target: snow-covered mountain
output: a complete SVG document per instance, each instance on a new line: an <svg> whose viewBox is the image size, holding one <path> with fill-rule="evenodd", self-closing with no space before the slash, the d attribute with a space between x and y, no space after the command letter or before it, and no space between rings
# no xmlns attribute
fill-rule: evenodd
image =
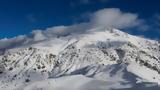
<svg viewBox="0 0 160 90"><path fill-rule="evenodd" d="M87 31L86 33L76 34L70 34L52 37L53 38L45 38L38 40L33 40L29 39L21 43L17 43L11 47L1 50L0 61L0 90L112 90L126 90L130 89L137 90L147 89L150 90L150 88L157 90L160 89L159 84L160 86L160 42L130 35L121 31L116 29L100 28L96 28ZM42 37L42 33L38 34Z"/></svg>

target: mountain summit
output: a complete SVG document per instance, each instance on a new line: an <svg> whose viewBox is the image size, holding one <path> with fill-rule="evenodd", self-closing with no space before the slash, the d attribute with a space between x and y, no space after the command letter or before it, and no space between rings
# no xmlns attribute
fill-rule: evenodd
<svg viewBox="0 0 160 90"><path fill-rule="evenodd" d="M0 57L0 90L129 90L127 89L139 90L151 88L156 90L160 89L158 86L160 83L160 42L139 37L128 34L116 29L100 28L95 28L79 34L73 33L69 33L61 35L55 35L51 37L50 35L44 35L46 31L38 31L38 34L25 36L21 36L18 38L18 42L14 42L11 47L9 45L4 48L0 48L1 52ZM17 40L16 38L6 40L8 41ZM2 44L5 40L1 40Z"/></svg>

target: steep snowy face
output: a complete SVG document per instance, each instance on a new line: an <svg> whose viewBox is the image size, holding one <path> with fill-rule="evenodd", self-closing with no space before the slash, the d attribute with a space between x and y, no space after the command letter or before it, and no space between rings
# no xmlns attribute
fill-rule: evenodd
<svg viewBox="0 0 160 90"><path fill-rule="evenodd" d="M119 64L126 64L129 71L132 72L138 76L143 78L148 81L152 82L156 82L160 83L160 74L159 76L160 70L160 54L159 56L160 50L159 43L155 41L145 39L126 34L117 30L113 29L114 30L110 30L103 32L95 32L87 34L85 34L81 37L77 39L77 41L71 44L67 47L61 52L60 51L59 55L56 60L59 63L53 69L53 76L60 76L64 74L68 74L76 70L84 67L89 65L96 64L109 65L118 63ZM149 74L149 72L153 74L151 75L147 75L145 74ZM147 68L145 69L142 68Z"/></svg>
<svg viewBox="0 0 160 90"><path fill-rule="evenodd" d="M128 77L132 76L132 79L134 75L134 83L139 82L154 82L160 84L160 44L158 41L150 40L134 36L128 34L115 29L96 28L96 29L89 30L84 34L73 34L65 36L50 38L45 40L33 42L24 46L23 45L6 50L0 57L0 88L4 90L12 89L21 90L27 85L31 84L36 81L45 80L49 78L59 78L64 76L81 74L86 77L91 77L100 80L108 80L109 77L111 81L114 77L110 74L117 74L116 77L120 76L120 81L125 79L121 77L124 77L129 73ZM139 80L135 79L139 77ZM113 73L116 71L117 73ZM120 69L116 68L119 67ZM51 89L52 90L52 86Z"/></svg>
<svg viewBox="0 0 160 90"><path fill-rule="evenodd" d="M0 69L1 75L1 79L0 77L1 88L4 88L10 85L10 88L14 86L20 86L27 82L32 81L42 80L48 78L49 72L51 72L51 71L53 67L55 55L47 51L34 48L30 47L28 48L18 49L18 51L14 51L10 52L11 51L6 52L2 57L1 55L1 63L0 61L1 67L1 71Z"/></svg>

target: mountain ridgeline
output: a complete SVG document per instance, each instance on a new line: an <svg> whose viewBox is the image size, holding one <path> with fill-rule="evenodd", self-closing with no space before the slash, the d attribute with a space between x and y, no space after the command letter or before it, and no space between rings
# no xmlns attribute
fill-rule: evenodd
<svg viewBox="0 0 160 90"><path fill-rule="evenodd" d="M116 29L108 29L104 28L101 31L101 28L97 28L96 32L91 30L85 33L81 34L70 34L65 36L61 36L47 39L41 41L24 44L11 48L4 50L0 57L0 90L36 90L34 89L41 90L65 90L66 88L58 89L58 84L54 82L54 83L48 80L59 80L59 83L63 83L63 79L60 78L69 78L74 81L79 81L77 80L84 79L83 84L85 80L95 79L93 80L98 82L97 86L102 82L105 86L109 85L107 90L111 88L116 87L113 85L117 85L116 90L123 87L125 88L129 88L144 84L145 83L153 83L156 85L160 85L160 42L139 37L128 34ZM89 88L85 89L80 87L79 89L75 88L72 90L92 90ZM45 81L45 85L42 85L42 87L36 86L40 83L44 83ZM106 90L106 88L104 89L96 88L95 86L95 90ZM115 81L110 84L106 84L112 81ZM89 84L94 86L94 83L89 83ZM46 84L46 82L50 82L50 84ZM64 81L68 79L64 79ZM73 89L67 88L71 90Z"/></svg>

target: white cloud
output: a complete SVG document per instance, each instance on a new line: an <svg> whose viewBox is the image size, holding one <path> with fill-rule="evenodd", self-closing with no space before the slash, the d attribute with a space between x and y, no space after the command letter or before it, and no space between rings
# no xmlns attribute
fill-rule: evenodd
<svg viewBox="0 0 160 90"><path fill-rule="evenodd" d="M33 36L33 40L36 41L41 41L46 39L46 38L41 30L36 30L32 32Z"/></svg>
<svg viewBox="0 0 160 90"><path fill-rule="evenodd" d="M20 43L25 41L26 37L25 35L21 35L10 39L5 38L0 40L0 51L2 49L11 48L15 46L20 45Z"/></svg>
<svg viewBox="0 0 160 90"><path fill-rule="evenodd" d="M76 24L69 26L57 26L49 28L47 28L44 32L43 30L43 34L45 34L45 36L49 37L48 38L60 35L64 36L62 35L67 35L71 33L83 33L87 30L90 29L90 24L88 23L79 23L81 24Z"/></svg>
<svg viewBox="0 0 160 90"><path fill-rule="evenodd" d="M94 13L91 19L91 23L92 25L97 27L98 26L105 26L121 29L126 28L133 27L137 26L141 24L141 20L138 19L138 15L136 14L129 13L125 13L116 8L109 8L111 9L106 9L100 10Z"/></svg>
<svg viewBox="0 0 160 90"><path fill-rule="evenodd" d="M123 12L116 8L112 8L108 9L103 9L98 11L94 13L90 13L90 18L89 22L83 23L75 24L68 26L56 26L49 28L48 28L45 30L34 30L30 35L26 35L20 36L14 38L8 39L4 39L0 40L0 50L6 49L7 48L11 48L17 46L24 45L37 42L39 41L46 40L46 39L56 37L60 35L67 35L71 33L84 33L92 28L97 27L111 27L121 29L133 27L137 27L141 25L142 25L142 20L138 19L138 15L137 14L127 13Z"/></svg>

